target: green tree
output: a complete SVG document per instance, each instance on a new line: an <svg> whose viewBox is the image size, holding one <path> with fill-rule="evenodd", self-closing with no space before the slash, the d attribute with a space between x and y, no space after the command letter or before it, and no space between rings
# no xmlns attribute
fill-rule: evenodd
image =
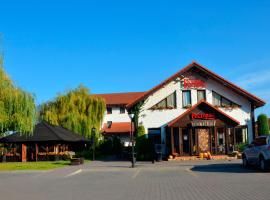
<svg viewBox="0 0 270 200"><path fill-rule="evenodd" d="M145 136L145 127L143 125L139 125L137 129L137 137Z"/></svg>
<svg viewBox="0 0 270 200"><path fill-rule="evenodd" d="M260 114L258 117L257 122L258 120L258 134L261 135L268 135L269 133L269 128L268 119L267 115L263 114Z"/></svg>
<svg viewBox="0 0 270 200"><path fill-rule="evenodd" d="M105 110L105 101L99 97L91 96L88 89L81 85L75 89L59 95L52 101L45 103L40 106L40 110L39 115L41 120L45 121L53 125L58 125L73 131L90 139L93 126L97 130L99 130L104 116Z"/></svg>
<svg viewBox="0 0 270 200"><path fill-rule="evenodd" d="M35 122L36 112L36 108L34 99L33 95L29 93L24 91L15 85L13 82L5 72L3 66L3 60L0 55L0 131L2 134L8 131L17 131L23 134L32 134Z"/></svg>

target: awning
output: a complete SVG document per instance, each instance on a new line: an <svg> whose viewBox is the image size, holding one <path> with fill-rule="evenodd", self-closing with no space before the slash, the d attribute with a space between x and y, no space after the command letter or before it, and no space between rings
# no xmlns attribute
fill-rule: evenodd
<svg viewBox="0 0 270 200"><path fill-rule="evenodd" d="M131 130L131 122L113 122L111 123L105 123L103 126L102 132L104 135L109 134L130 134ZM133 129L134 131L134 128Z"/></svg>

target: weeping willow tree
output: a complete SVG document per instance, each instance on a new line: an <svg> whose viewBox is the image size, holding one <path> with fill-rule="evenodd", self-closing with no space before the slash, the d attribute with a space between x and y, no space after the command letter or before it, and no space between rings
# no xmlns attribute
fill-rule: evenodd
<svg viewBox="0 0 270 200"><path fill-rule="evenodd" d="M98 97L92 96L89 94L89 90L85 87L81 85L77 88L69 91L63 94L58 95L53 101L45 103L40 106L40 119L49 123L53 125L58 125L63 127L88 138L91 136L91 131L93 127L97 130L100 130L101 124L104 116L105 110L105 103L103 99Z"/></svg>
<svg viewBox="0 0 270 200"><path fill-rule="evenodd" d="M15 85L9 77L5 72L3 68L3 60L0 55L0 133L2 134L8 131L17 131L23 134L32 134L35 122L36 112L36 108L34 99L33 95L29 93L24 91Z"/></svg>

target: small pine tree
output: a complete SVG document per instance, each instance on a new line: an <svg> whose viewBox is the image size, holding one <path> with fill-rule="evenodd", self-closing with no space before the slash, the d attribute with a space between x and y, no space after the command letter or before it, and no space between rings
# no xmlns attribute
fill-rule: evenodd
<svg viewBox="0 0 270 200"><path fill-rule="evenodd" d="M263 135L268 135L269 133L269 128L268 119L267 115L264 114L260 114L258 117L257 122L258 120L258 133L260 136Z"/></svg>

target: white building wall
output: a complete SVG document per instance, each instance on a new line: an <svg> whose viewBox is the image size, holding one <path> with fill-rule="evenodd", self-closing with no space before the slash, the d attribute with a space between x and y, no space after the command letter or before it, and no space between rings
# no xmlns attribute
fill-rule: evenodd
<svg viewBox="0 0 270 200"><path fill-rule="evenodd" d="M166 136L165 129L166 125L171 121L180 115L188 109L182 107L182 93L181 84L179 80L174 80L151 95L147 98L144 105L139 119L139 123L144 125L147 134L149 128L161 128L161 137L162 143L165 143ZM249 141L252 141L253 134L252 130L251 113L251 104L248 100L241 96L224 86L218 83L211 79L206 80L206 100L212 105L212 90L232 101L242 106L238 108L231 110L220 108L220 109L233 118L239 121L241 125L247 125L248 131ZM171 94L176 91L176 98L177 108L170 110L150 110L150 108L158 103ZM112 114L105 114L104 122L110 121L115 122L130 122L127 110L124 114L120 114L120 107L112 107ZM192 88L191 93L192 101L192 105L197 104L197 90Z"/></svg>
<svg viewBox="0 0 270 200"><path fill-rule="evenodd" d="M124 114L120 114L120 106L118 107L114 106L113 108L112 106L112 114L108 114L106 113L104 118L104 122L102 123L105 123L109 121L116 122L130 122L130 119L127 111L126 109Z"/></svg>
<svg viewBox="0 0 270 200"><path fill-rule="evenodd" d="M180 115L188 109L182 108L182 93L180 81L173 81L168 84L148 97L141 113L139 121L141 123L146 127L146 131L150 128L155 128L164 127L171 121ZM252 141L253 133L252 134L251 110L251 106L249 101L226 87L210 79L206 81L206 100L212 105L212 90L227 98L237 104L241 105L241 108L237 108L232 110L221 108L220 109L233 118L239 121L241 125L247 125L248 127L249 141ZM167 110L148 110L153 106L174 92L176 90L177 105L177 109ZM192 105L197 104L197 90L192 88L191 93L192 101ZM166 135L165 134L165 129L162 129L162 142L165 142Z"/></svg>

